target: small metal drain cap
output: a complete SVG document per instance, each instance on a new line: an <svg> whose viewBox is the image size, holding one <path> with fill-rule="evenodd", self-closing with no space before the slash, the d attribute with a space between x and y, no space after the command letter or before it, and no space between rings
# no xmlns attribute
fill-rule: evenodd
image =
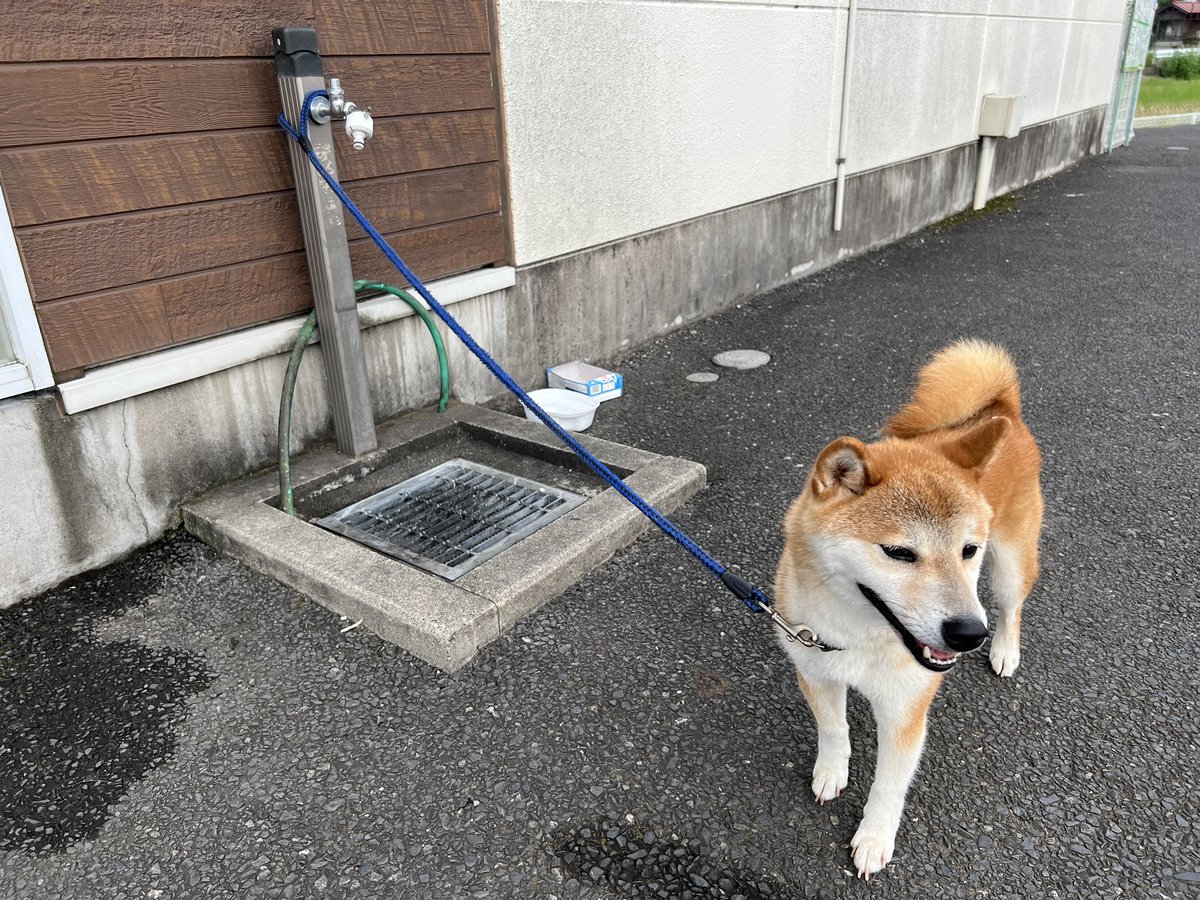
<svg viewBox="0 0 1200 900"><path fill-rule="evenodd" d="M718 353L712 358L715 364L723 367L746 370L759 367L769 362L772 357L761 351L745 349L739 349Z"/></svg>

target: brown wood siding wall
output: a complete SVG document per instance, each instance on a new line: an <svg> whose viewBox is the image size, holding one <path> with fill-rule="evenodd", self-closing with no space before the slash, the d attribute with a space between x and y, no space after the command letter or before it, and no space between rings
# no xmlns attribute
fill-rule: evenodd
<svg viewBox="0 0 1200 900"><path fill-rule="evenodd" d="M339 175L362 207L422 277L434 278L506 261L497 115L486 0L215 0L200 4L118 0L83 4L70 0L31 4L0 0L0 17L11 29L0 47L0 82L5 86L6 114L0 121L0 176L53 369L61 382L97 365L302 312L312 305L285 138L274 122L280 107L271 58L270 30L283 24L316 27L328 74L342 77L349 97L373 108L376 134L360 154L338 141ZM347 223L355 275L390 280L398 278L355 224Z"/></svg>

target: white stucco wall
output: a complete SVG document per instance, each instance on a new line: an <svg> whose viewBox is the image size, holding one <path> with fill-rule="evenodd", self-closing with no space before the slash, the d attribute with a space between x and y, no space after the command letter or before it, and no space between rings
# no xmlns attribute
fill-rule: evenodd
<svg viewBox="0 0 1200 900"><path fill-rule="evenodd" d="M825 181L834 177L848 0L497 0L513 223L518 265L535 262ZM1023 93L1022 124L1030 125L1109 102L1123 33L1124 0L861 0L853 78L848 170L859 172L974 140L980 99L984 93Z"/></svg>

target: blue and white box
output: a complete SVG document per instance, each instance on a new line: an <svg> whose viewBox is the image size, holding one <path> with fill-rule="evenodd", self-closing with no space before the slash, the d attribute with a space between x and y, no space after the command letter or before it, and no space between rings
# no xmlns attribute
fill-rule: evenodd
<svg viewBox="0 0 1200 900"><path fill-rule="evenodd" d="M623 391L623 378L621 374L608 371L581 361L575 361L547 368L547 380L550 387L569 390L581 393L600 401L604 401L620 397Z"/></svg>

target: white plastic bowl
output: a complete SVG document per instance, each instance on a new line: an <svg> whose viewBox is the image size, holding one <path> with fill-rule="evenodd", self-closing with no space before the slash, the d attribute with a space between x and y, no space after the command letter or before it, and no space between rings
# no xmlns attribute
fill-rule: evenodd
<svg viewBox="0 0 1200 900"><path fill-rule="evenodd" d="M600 405L598 400L573 391L555 388L548 388L529 392L529 397L567 431L580 432L585 431L592 424L596 410ZM528 407L524 407L527 418L534 421L541 421Z"/></svg>

